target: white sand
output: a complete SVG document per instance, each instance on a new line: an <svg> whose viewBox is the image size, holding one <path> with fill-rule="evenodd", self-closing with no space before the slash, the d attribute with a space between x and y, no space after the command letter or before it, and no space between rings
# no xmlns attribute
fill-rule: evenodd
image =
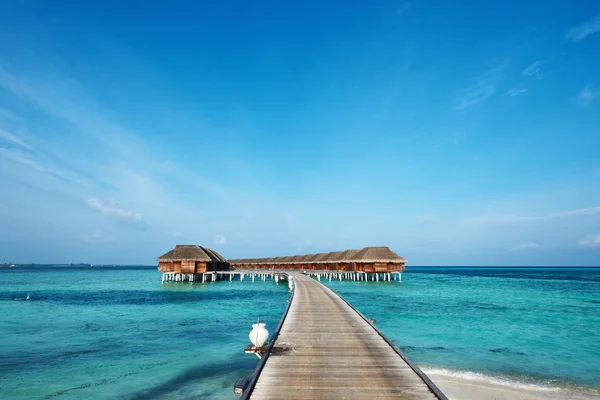
<svg viewBox="0 0 600 400"><path fill-rule="evenodd" d="M539 387L534 385L489 380L482 379L481 376L460 377L447 374L429 371L425 373L440 389L450 400L468 400L472 399L483 400L502 400L506 399L515 400L562 400L566 399L577 400L581 400L600 399L600 391L590 390L581 390L552 387Z"/></svg>

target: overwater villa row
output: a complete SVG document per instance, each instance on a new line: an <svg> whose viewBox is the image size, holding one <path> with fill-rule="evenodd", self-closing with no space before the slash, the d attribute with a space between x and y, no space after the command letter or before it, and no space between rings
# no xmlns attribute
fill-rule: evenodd
<svg viewBox="0 0 600 400"><path fill-rule="evenodd" d="M348 250L335 252L293 256L268 258L244 259L233 259L229 260L230 265L235 268L254 269L285 269L331 271L365 272L368 273L382 273L401 272L405 270L406 259L400 256L386 247L366 247L360 250Z"/></svg>
<svg viewBox="0 0 600 400"><path fill-rule="evenodd" d="M214 250L197 245L177 245L174 249L157 258L159 271L163 272L163 281L193 281L201 278L204 282L208 273L210 279L214 281L226 274L231 278L234 273L250 270L262 272L284 270L302 270L311 275L330 277L355 279L360 275L365 275L362 279L367 280L369 274L373 280L379 280L379 274L383 274L383 279L390 279L391 274L396 274L398 279L401 280L401 273L405 268L406 260L386 247L366 247L360 250L350 250L326 253L281 257L246 259L233 259L227 260Z"/></svg>

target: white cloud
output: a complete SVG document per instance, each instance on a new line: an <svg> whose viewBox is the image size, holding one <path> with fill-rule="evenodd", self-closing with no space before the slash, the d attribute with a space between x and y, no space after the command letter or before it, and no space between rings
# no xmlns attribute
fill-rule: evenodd
<svg viewBox="0 0 600 400"><path fill-rule="evenodd" d="M222 235L216 235L214 239L215 244L223 245L226 244L226 238Z"/></svg>
<svg viewBox="0 0 600 400"><path fill-rule="evenodd" d="M508 250L512 252L519 251L523 251L537 249L541 248L541 245L537 243L533 242L527 242L529 243L520 244Z"/></svg>
<svg viewBox="0 0 600 400"><path fill-rule="evenodd" d="M578 241L578 245L580 246L589 247L600 247L600 234L595 235L591 234L588 234L582 239Z"/></svg>
<svg viewBox="0 0 600 400"><path fill-rule="evenodd" d="M436 218L432 215L427 214L425 215L424 215L416 221L420 224L426 223L428 222L432 222L436 221Z"/></svg>
<svg viewBox="0 0 600 400"><path fill-rule="evenodd" d="M507 92L509 96L514 97L528 92L528 89L524 88L513 88L507 91Z"/></svg>
<svg viewBox="0 0 600 400"><path fill-rule="evenodd" d="M590 86L586 86L580 91L578 95L578 99L580 103L586 105L588 104L598 95L599 91L595 91L590 88Z"/></svg>
<svg viewBox="0 0 600 400"><path fill-rule="evenodd" d="M143 220L141 215L125 209L119 206L119 204L113 201L108 204L104 204L99 200L95 198L90 198L87 202L90 207L98 211L103 215L120 220L135 223L139 227L145 227L145 223Z"/></svg>
<svg viewBox="0 0 600 400"><path fill-rule="evenodd" d="M533 221L539 221L586 216L595 215L600 214L600 206L592 207L568 211L558 212L535 216L524 216L502 215L477 218L470 219L470 221L480 223L513 223Z"/></svg>
<svg viewBox="0 0 600 400"><path fill-rule="evenodd" d="M596 15L595 17L585 22L570 29L566 35L566 39L576 42L584 39L589 36L598 32L600 32L600 15Z"/></svg>
<svg viewBox="0 0 600 400"><path fill-rule="evenodd" d="M541 63L542 65L542 60L538 60L534 62L533 62L522 71L522 75L527 77L532 76L539 77L540 69Z"/></svg>
<svg viewBox="0 0 600 400"><path fill-rule="evenodd" d="M464 90L462 94L455 99L455 109L462 110L484 102L495 93L498 85L504 74L503 75L504 66L500 66L490 70L476 79L474 84L465 90Z"/></svg>

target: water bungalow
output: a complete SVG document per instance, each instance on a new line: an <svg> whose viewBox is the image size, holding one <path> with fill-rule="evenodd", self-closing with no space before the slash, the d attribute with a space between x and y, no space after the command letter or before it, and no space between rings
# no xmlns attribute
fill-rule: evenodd
<svg viewBox="0 0 600 400"><path fill-rule="evenodd" d="M306 270L333 271L363 272L366 273L397 273L405 270L406 259L400 256L386 247L381 247L366 247L360 250L351 250L295 256L268 258L244 259L232 259L228 260L230 265L234 268L239 269L283 269Z"/></svg>
<svg viewBox="0 0 600 400"><path fill-rule="evenodd" d="M268 272L287 270L297 270L304 271L308 275L315 275L320 281L321 277L360 280L389 280L393 279L401 280L401 273L405 270L406 259L400 256L386 247L366 247L360 250L349 250L326 253L266 258L240 259L233 259L227 260L215 251L198 245L177 245L176 247L158 258L158 270L163 272L163 281L195 281L200 279L204 282L208 279L215 281L227 276L231 280L233 275L239 275L242 280L244 274L249 274L253 280L255 274L263 275Z"/></svg>
<svg viewBox="0 0 600 400"><path fill-rule="evenodd" d="M230 266L226 259L215 251L208 248L197 245L176 245L176 247L158 258L158 268L168 280L180 280L184 277L192 282L197 274L203 274L207 272L212 272L229 270Z"/></svg>

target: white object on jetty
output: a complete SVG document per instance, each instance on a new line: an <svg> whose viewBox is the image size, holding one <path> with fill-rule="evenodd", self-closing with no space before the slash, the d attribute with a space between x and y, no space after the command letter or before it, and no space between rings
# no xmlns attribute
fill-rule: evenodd
<svg viewBox="0 0 600 400"><path fill-rule="evenodd" d="M249 338L255 347L259 348L263 346L267 340L269 335L269 331L265 328L266 324L264 323L258 323L252 325L253 329L249 334Z"/></svg>

